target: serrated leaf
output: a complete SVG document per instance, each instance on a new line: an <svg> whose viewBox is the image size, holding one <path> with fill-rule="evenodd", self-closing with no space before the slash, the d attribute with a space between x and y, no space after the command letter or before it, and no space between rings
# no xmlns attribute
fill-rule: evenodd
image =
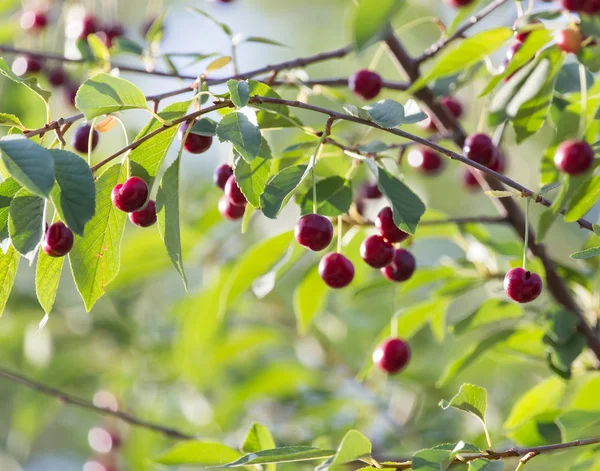
<svg viewBox="0 0 600 471"><path fill-rule="evenodd" d="M180 232L179 201L179 184L180 158L177 158L166 171L162 178L157 194L156 201L156 206L159 230L172 263L182 279L184 286L187 291L187 279L184 271Z"/></svg>
<svg viewBox="0 0 600 471"><path fill-rule="evenodd" d="M2 315L15 280L19 262L20 256L16 250L10 245L5 253L0 250L0 318Z"/></svg>
<svg viewBox="0 0 600 471"><path fill-rule="evenodd" d="M307 461L321 459L330 457L334 455L337 451L305 446L287 446L248 454L233 462L216 467L229 468L238 467L250 465L276 463L281 463Z"/></svg>
<svg viewBox="0 0 600 471"><path fill-rule="evenodd" d="M555 409L563 397L566 387L566 383L562 380L556 377L551 377L537 384L523 395L514 405L508 417L503 425L505 429L513 429L524 423L539 414Z"/></svg>
<svg viewBox="0 0 600 471"><path fill-rule="evenodd" d="M396 0L360 0L354 17L352 29L354 45L359 53L383 37L393 16L397 13L404 2Z"/></svg>
<svg viewBox="0 0 600 471"><path fill-rule="evenodd" d="M147 104L146 99L142 91L132 83L124 79L116 77L103 73L99 73L86 80L80 87L76 95L75 102L76 106L84 115L88 121L96 117L120 111L134 109L147 109Z"/></svg>
<svg viewBox="0 0 600 471"><path fill-rule="evenodd" d="M216 131L217 123L213 120L209 118L203 118L197 121L196 121L194 125L192 126L191 133L203 136L211 136L211 137L216 135Z"/></svg>
<svg viewBox="0 0 600 471"><path fill-rule="evenodd" d="M487 393L484 388L471 384L466 383L461 386L459 391L449 402L445 401L440 401L440 407L445 410L450 407L471 413L478 418L481 422L485 424L485 417L487 406Z"/></svg>
<svg viewBox="0 0 600 471"><path fill-rule="evenodd" d="M316 213L325 216L334 217L348 212L352 203L353 195L352 193L351 182L339 176L333 176L324 179L317 182L316 187L317 198ZM313 212L313 192L311 186L303 197L300 204L302 214L307 214Z"/></svg>
<svg viewBox="0 0 600 471"><path fill-rule="evenodd" d="M24 127L18 117L12 114L4 113L0 113L0 126L3 126L16 127L20 129L24 129Z"/></svg>
<svg viewBox="0 0 600 471"><path fill-rule="evenodd" d="M54 162L56 184L51 194L52 201L61 218L72 231L83 237L85 225L95 214L95 186L92 173L86 162L80 157L72 152L56 149L49 150Z"/></svg>
<svg viewBox="0 0 600 471"><path fill-rule="evenodd" d="M52 257L47 255L44 251L40 249L38 255L35 280L36 294L40 304L46 314L50 313L54 304L62 270L65 259L65 257Z"/></svg>
<svg viewBox="0 0 600 471"><path fill-rule="evenodd" d="M429 449L425 450L422 450L416 453L412 457L412 465L411 469L415 471L444 471L450 465L451 459L451 451L440 449Z"/></svg>
<svg viewBox="0 0 600 471"><path fill-rule="evenodd" d="M22 255L30 261L35 257L36 251L41 241L44 231L44 222L43 220L45 203L43 199L31 193L25 189L21 189L15 195L10 205L8 227L12 245Z"/></svg>
<svg viewBox="0 0 600 471"><path fill-rule="evenodd" d="M243 113L237 112L228 113L217 125L217 136L221 142L231 142L238 153L248 162L254 160L259 153L262 143L262 138L260 129L249 120Z"/></svg>
<svg viewBox="0 0 600 471"><path fill-rule="evenodd" d="M32 193L41 197L48 198L54 184L54 168L53 159L48 150L30 140L17 136L9 136L0 139L0 148L2 161L9 173L15 180Z"/></svg>
<svg viewBox="0 0 600 471"><path fill-rule="evenodd" d="M308 165L297 165L288 167L273 176L267 183L264 191L260 197L260 206L264 215L274 220L285 205L291 196L292 192L296 189L306 176L309 170Z"/></svg>
<svg viewBox="0 0 600 471"><path fill-rule="evenodd" d="M587 259L600 255L600 246L595 246L597 247L592 247L584 250L573 253L570 256L570 258L575 259Z"/></svg>
<svg viewBox="0 0 600 471"><path fill-rule="evenodd" d="M298 126L302 124L297 118L290 116L289 107L283 104L263 103L250 103L251 106L260 110L257 114L257 121L261 129L285 127ZM248 80L250 97L258 96L281 99L279 94L265 83L254 80Z"/></svg>
<svg viewBox="0 0 600 471"><path fill-rule="evenodd" d="M235 162L234 173L238 186L250 204L256 208L260 208L260 197L264 190L270 175L271 159L264 159L260 157L256 157L253 161L249 163L239 156Z"/></svg>
<svg viewBox="0 0 600 471"><path fill-rule="evenodd" d="M589 212L594 206L600 197L600 176L594 176L576 189L568 204L565 219L566 222L575 222Z"/></svg>
<svg viewBox="0 0 600 471"><path fill-rule="evenodd" d="M11 69L6 63L3 58L0 58L0 73L8 78L14 82L19 83L27 87L39 96L47 104L52 94L51 92L40 87L36 78L32 77L21 78L14 74Z"/></svg>
<svg viewBox="0 0 600 471"><path fill-rule="evenodd" d="M393 100L386 99L364 106L363 108L368 114L370 120L382 127L388 129L394 128L403 124L405 115L404 108L401 104Z"/></svg>
<svg viewBox="0 0 600 471"><path fill-rule="evenodd" d="M236 107L241 108L247 105L250 96L250 92L249 85L247 81L240 81L231 79L227 82L227 86L229 90L230 94L231 100L235 105Z"/></svg>
<svg viewBox="0 0 600 471"><path fill-rule="evenodd" d="M205 71L206 73L213 72L219 70L229 64L232 60L233 59L229 56L222 56L210 62L206 67Z"/></svg>
<svg viewBox="0 0 600 471"><path fill-rule="evenodd" d="M500 471L504 468L504 464L501 460L495 461L491 461L483 459L479 459L469 462L469 471Z"/></svg>
<svg viewBox="0 0 600 471"><path fill-rule="evenodd" d="M238 451L218 442L196 441L185 441L175 445L163 454L154 460L158 463L171 466L176 465L188 465L217 466L236 459L241 455Z"/></svg>
<svg viewBox="0 0 600 471"><path fill-rule="evenodd" d="M241 450L245 453L251 453L275 448L276 445L271 433L267 427L257 423L253 423L245 437ZM276 464L269 464L264 467L268 471L276 471Z"/></svg>
<svg viewBox="0 0 600 471"><path fill-rule="evenodd" d="M294 310L298 332L302 335L306 334L315 317L325 309L327 298L330 291L322 280L318 272L318 268L314 267L308 272L300 283L296 287L294 291Z"/></svg>
<svg viewBox="0 0 600 471"><path fill-rule="evenodd" d="M376 176L378 179L378 187L390 203L393 211L394 221L399 228L405 232L414 235L421 217L424 213L426 208L421 199L411 189L385 169L379 168Z"/></svg>
<svg viewBox="0 0 600 471"><path fill-rule="evenodd" d="M111 192L114 186L123 181L121 165L114 165L105 170L98 178L96 182L96 204L95 215L87 224L84 238L76 236L74 246L69 255L69 262L72 270L74 281L88 311L92 308L95 303L105 292L106 287L117 275L120 265L120 247L125 225L126 213L117 210L111 202Z"/></svg>

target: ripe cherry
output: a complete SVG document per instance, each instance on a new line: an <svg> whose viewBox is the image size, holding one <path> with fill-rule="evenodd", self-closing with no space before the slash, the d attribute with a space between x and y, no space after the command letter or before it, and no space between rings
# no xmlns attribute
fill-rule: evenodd
<svg viewBox="0 0 600 471"><path fill-rule="evenodd" d="M463 108L461 103L455 98L451 96L446 96L441 99L440 102L441 105L446 108L455 119L460 119L463 114ZM439 130L434 122L429 115L425 120L419 122L419 126L432 132Z"/></svg>
<svg viewBox="0 0 600 471"><path fill-rule="evenodd" d="M40 72L42 68L42 62L37 58L32 56L26 55L18 55L14 60L12 66L12 70L15 75L21 77Z"/></svg>
<svg viewBox="0 0 600 471"><path fill-rule="evenodd" d="M67 83L64 88L65 99L67 103L74 107L75 107L75 100L77 92L78 92L79 86L78 84L71 82L67 82Z"/></svg>
<svg viewBox="0 0 600 471"><path fill-rule="evenodd" d="M106 46L108 48L112 47L114 38L123 37L125 34L125 30L123 26L119 23L112 23L114 24L105 25L100 33L102 33L101 38Z"/></svg>
<svg viewBox="0 0 600 471"><path fill-rule="evenodd" d="M386 339L380 344L377 347L373 353L372 359L375 365L388 374L395 374L402 370L409 362L411 355L411 351L408 343L399 338L390 337Z"/></svg>
<svg viewBox="0 0 600 471"><path fill-rule="evenodd" d="M46 230L42 240L42 250L48 255L52 257L63 257L72 249L74 242L74 237L73 233L64 223L59 221L50 225Z"/></svg>
<svg viewBox="0 0 600 471"><path fill-rule="evenodd" d="M542 288L542 280L538 274L527 271L520 267L516 267L507 272L504 279L504 289L509 298L519 303L528 303L536 299L541 294Z"/></svg>
<svg viewBox="0 0 600 471"><path fill-rule="evenodd" d="M228 178L228 179L225 185L224 190L225 195L233 205L240 206L246 206L247 200L237 184L234 174Z"/></svg>
<svg viewBox="0 0 600 471"><path fill-rule="evenodd" d="M200 154L206 152L211 146L213 140L212 136L203 136L190 132L188 135L184 145L184 149L190 153L195 154ZM182 141L188 128L190 124L186 122L181 124L178 133L178 137L180 141Z"/></svg>
<svg viewBox="0 0 600 471"><path fill-rule="evenodd" d="M355 271L354 267L351 261L342 254L333 252L325 255L321 260L318 267L319 274L328 287L336 289L346 287L351 283L354 277Z"/></svg>
<svg viewBox="0 0 600 471"><path fill-rule="evenodd" d="M600 12L600 0L585 0L581 10L584 13L591 14L595 14L599 12Z"/></svg>
<svg viewBox="0 0 600 471"><path fill-rule="evenodd" d="M229 220L236 220L242 218L245 212L245 206L237 206L232 204L226 196L222 196L219 200L218 207L219 211L223 217Z"/></svg>
<svg viewBox="0 0 600 471"><path fill-rule="evenodd" d="M377 183L365 183L361 188L360 195L362 198L369 199L379 199L382 195L382 194L378 187Z"/></svg>
<svg viewBox="0 0 600 471"><path fill-rule="evenodd" d="M379 74L366 69L362 69L354 73L349 79L349 87L353 92L356 95L363 99L368 100L375 98L380 92L383 86L383 81Z"/></svg>
<svg viewBox="0 0 600 471"><path fill-rule="evenodd" d="M401 242L407 238L408 234L398 228L393 219L393 213L390 207L384 207L378 214L375 221L375 225L381 236L391 243Z"/></svg>
<svg viewBox="0 0 600 471"><path fill-rule="evenodd" d="M216 186L222 190L224 190L227 181L233 174L233 170L231 166L227 164L220 164L215 170L213 176L213 180Z"/></svg>
<svg viewBox="0 0 600 471"><path fill-rule="evenodd" d="M382 237L379 235L373 235L366 238L360 246L360 254L364 261L373 268L382 268L391 263L394 257L395 250L393 246Z"/></svg>
<svg viewBox="0 0 600 471"><path fill-rule="evenodd" d="M409 165L414 168L425 174L431 175L439 173L443 168L444 162L438 153L424 146L418 146L411 149L408 155L407 160Z"/></svg>
<svg viewBox="0 0 600 471"><path fill-rule="evenodd" d="M143 227L147 227L151 226L156 223L157 220L156 205L154 200L149 200L147 204L143 209L129 213L129 218L132 223L138 226Z"/></svg>
<svg viewBox="0 0 600 471"><path fill-rule="evenodd" d="M381 269L382 274L391 281L396 282L402 282L408 280L413 274L416 268L416 262L414 256L409 251L400 248L395 250L394 256L392 263Z"/></svg>
<svg viewBox="0 0 600 471"><path fill-rule="evenodd" d="M29 10L22 13L20 20L20 25L23 30L30 31L40 31L46 28L48 22L48 18L46 12L40 11Z"/></svg>
<svg viewBox="0 0 600 471"><path fill-rule="evenodd" d="M449 5L454 7L457 8L461 8L469 5L474 1L472 0L446 0L446 1Z"/></svg>
<svg viewBox="0 0 600 471"><path fill-rule="evenodd" d="M590 14L594 14L600 12L600 1L596 0L561 0L561 4L562 8L572 12L581 12Z"/></svg>
<svg viewBox="0 0 600 471"><path fill-rule="evenodd" d="M580 31L575 29L566 29L558 32L555 38L556 43L559 49L565 52L577 54L580 50L583 39L582 35Z"/></svg>
<svg viewBox="0 0 600 471"><path fill-rule="evenodd" d="M477 170L472 170L468 168L464 170L463 178L463 182L468 190L478 190L482 188L472 172L480 172ZM496 160L488 167L492 170L502 174L506 168L506 158L503 153L499 152L498 151Z"/></svg>
<svg viewBox="0 0 600 471"><path fill-rule="evenodd" d="M142 178L135 176L131 177L122 184L117 184L113 189L111 195L112 202L117 209L129 213L142 209L148 200L149 190L148 186Z"/></svg>
<svg viewBox="0 0 600 471"><path fill-rule="evenodd" d="M86 40L88 35L95 33L99 30L99 23L95 16L90 14L86 14L83 18L74 22L73 24L68 26L69 30L69 36L74 37L78 39Z"/></svg>
<svg viewBox="0 0 600 471"><path fill-rule="evenodd" d="M573 175L584 173L589 170L593 163L594 159L594 152L591 146L586 141L571 140L567 140L560 145L555 153L554 160L555 166L561 171L568 174Z"/></svg>
<svg viewBox="0 0 600 471"><path fill-rule="evenodd" d="M305 214L296 224L294 232L297 242L302 246L312 251L317 252L326 248L331 242L333 238L333 226L330 220L323 216L316 214Z"/></svg>
<svg viewBox="0 0 600 471"><path fill-rule="evenodd" d="M89 144L89 135L92 128L90 124L84 124L79 127L75 132L72 138L72 146L79 152L84 154L88 154ZM98 131L94 129L92 136L92 146L91 150L94 151L98 143L99 139L99 135Z"/></svg>
<svg viewBox="0 0 600 471"><path fill-rule="evenodd" d="M497 150L491 138L485 134L479 133L468 136L465 142L463 149L466 157L482 165L488 166L492 164L496 158Z"/></svg>
<svg viewBox="0 0 600 471"><path fill-rule="evenodd" d="M68 78L66 73L63 68L58 66L47 70L46 74L51 85L55 87L59 87L63 85L67 82Z"/></svg>

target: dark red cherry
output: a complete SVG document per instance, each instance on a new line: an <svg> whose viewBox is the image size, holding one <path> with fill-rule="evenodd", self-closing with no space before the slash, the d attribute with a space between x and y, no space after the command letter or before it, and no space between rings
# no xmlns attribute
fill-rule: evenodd
<svg viewBox="0 0 600 471"><path fill-rule="evenodd" d="M74 107L75 107L75 100L77 92L78 92L79 86L78 84L71 82L67 82L67 83L64 88L65 99L67 103Z"/></svg>
<svg viewBox="0 0 600 471"><path fill-rule="evenodd" d="M31 10L23 12L20 18L20 25L23 30L30 31L40 31L46 28L48 22L48 18L46 12Z"/></svg>
<svg viewBox="0 0 600 471"><path fill-rule="evenodd" d="M401 242L407 238L408 234L397 227L393 219L393 213L390 207L384 207L378 214L375 221L375 225L381 236L391 243L396 243Z"/></svg>
<svg viewBox="0 0 600 471"><path fill-rule="evenodd" d="M117 209L129 213L142 209L148 200L149 190L148 186L142 178L135 176L131 177L122 184L117 184L113 189L111 195L112 202Z"/></svg>
<svg viewBox="0 0 600 471"><path fill-rule="evenodd" d="M591 146L586 141L572 140L567 140L560 145L555 153L554 160L555 166L561 171L568 174L573 175L584 173L589 170L593 163L594 159L594 152Z"/></svg>
<svg viewBox="0 0 600 471"><path fill-rule="evenodd" d="M42 240L42 250L48 255L52 257L63 257L72 249L74 242L74 237L73 233L64 223L59 221L50 225L46 230Z"/></svg>
<svg viewBox="0 0 600 471"><path fill-rule="evenodd" d="M395 250L393 246L382 237L379 235L373 235L366 238L360 246L360 254L364 261L373 268L382 268L391 263L394 257Z"/></svg>
<svg viewBox="0 0 600 471"><path fill-rule="evenodd" d="M42 62L37 58L32 56L26 55L18 55L14 60L12 66L12 70L15 75L22 77L37 73L41 71L42 67Z"/></svg>
<svg viewBox="0 0 600 471"><path fill-rule="evenodd" d="M138 226L143 227L147 227L151 226L156 223L157 220L156 205L154 200L149 200L145 207L143 209L129 213L129 218L132 223Z"/></svg>
<svg viewBox="0 0 600 471"><path fill-rule="evenodd" d="M84 124L79 127L75 132L72 138L72 146L79 152L84 154L88 154L89 144L89 135L92 128L90 124ZM98 143L99 139L99 135L98 131L94 129L92 136L92 146L91 150L94 151Z"/></svg>
<svg viewBox="0 0 600 471"><path fill-rule="evenodd" d="M383 79L376 73L365 68L354 73L349 79L349 87L353 92L356 95L363 99L368 100L375 98L380 92L383 86Z"/></svg>
<svg viewBox="0 0 600 471"><path fill-rule="evenodd" d="M229 220L235 220L239 219L243 217L245 212L245 206L237 206L232 204L226 196L222 196L219 200L218 207L219 211L223 217Z"/></svg>
<svg viewBox="0 0 600 471"><path fill-rule="evenodd" d="M297 241L300 245L312 251L318 252L326 248L331 243L333 236L333 226L330 220L323 216L316 214L306 214L296 224L294 233Z"/></svg>
<svg viewBox="0 0 600 471"><path fill-rule="evenodd" d="M402 282L408 280L413 274L416 268L416 262L414 256L409 251L400 248L395 250L393 262L381 269L382 274L391 281L396 282Z"/></svg>
<svg viewBox="0 0 600 471"><path fill-rule="evenodd" d="M63 85L67 82L68 78L66 73L62 67L58 66L47 70L46 74L51 85L55 87L59 87Z"/></svg>
<svg viewBox="0 0 600 471"><path fill-rule="evenodd" d="M580 31L575 29L567 29L558 32L555 38L556 43L559 49L565 52L570 53L576 54L580 51L583 39L583 37Z"/></svg>
<svg viewBox="0 0 600 471"><path fill-rule="evenodd" d="M541 294L542 288L542 281L539 275L536 274L519 267L516 267L507 272L504 279L504 289L509 298L519 303L528 303L536 299Z"/></svg>
<svg viewBox="0 0 600 471"><path fill-rule="evenodd" d="M228 178L228 179L225 185L224 190L225 195L233 205L240 206L246 206L247 200L237 184L234 174Z"/></svg>
<svg viewBox="0 0 600 471"><path fill-rule="evenodd" d="M454 7L457 8L461 8L469 5L474 1L472 0L446 0L446 1L449 5Z"/></svg>
<svg viewBox="0 0 600 471"><path fill-rule="evenodd" d="M449 96L440 99L440 104L446 108L451 114L454 118L458 119L462 116L463 112L463 108L460 102L456 98ZM425 120L419 122L419 126L429 131L434 132L438 130L437 126L429 115Z"/></svg>
<svg viewBox="0 0 600 471"><path fill-rule="evenodd" d="M599 12L600 12L600 0L585 0L581 10L584 13L591 14L595 14Z"/></svg>
<svg viewBox="0 0 600 471"><path fill-rule="evenodd" d="M90 14L86 14L81 20L75 21L74 25L72 26L74 34L73 34L76 38L86 40L88 35L95 33L99 30L99 23L96 17Z"/></svg>
<svg viewBox="0 0 600 471"><path fill-rule="evenodd" d="M444 163L440 155L436 152L424 146L419 146L417 147L413 147L409 152L407 160L410 166L418 170L422 173L429 175L433 175L439 173L443 168Z"/></svg>
<svg viewBox="0 0 600 471"><path fill-rule="evenodd" d="M215 170L213 176L213 180L216 186L221 189L224 190L227 181L233 174L233 170L231 166L227 164L220 164Z"/></svg>
<svg viewBox="0 0 600 471"><path fill-rule="evenodd" d="M342 254L333 252L325 255L321 260L318 267L319 274L328 287L336 289L343 288L349 285L352 281L354 277L355 271L354 267L351 261Z"/></svg>
<svg viewBox="0 0 600 471"><path fill-rule="evenodd" d="M380 369L389 374L395 374L405 368L409 361L411 356L411 351L408 343L399 338L388 338L378 345L374 352L372 358L375 365Z"/></svg>
<svg viewBox="0 0 600 471"><path fill-rule="evenodd" d="M360 196L365 199L376 199L381 198L382 194L378 187L377 183L365 183L361 188L360 192Z"/></svg>
<svg viewBox="0 0 600 471"><path fill-rule="evenodd" d="M463 150L466 157L482 165L488 166L492 164L496 157L497 150L491 138L487 134L479 133L471 135L466 138Z"/></svg>
<svg viewBox="0 0 600 471"><path fill-rule="evenodd" d="M184 145L184 149L190 153L195 154L200 154L206 152L211 146L213 140L212 136L203 136L195 134L190 132L186 140ZM189 126L189 123L185 122L181 124L178 133L178 137L180 141L182 141Z"/></svg>

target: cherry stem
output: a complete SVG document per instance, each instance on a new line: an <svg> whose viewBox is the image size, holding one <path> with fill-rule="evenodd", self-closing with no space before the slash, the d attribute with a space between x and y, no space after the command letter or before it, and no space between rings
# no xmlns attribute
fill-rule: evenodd
<svg viewBox="0 0 600 471"><path fill-rule="evenodd" d="M113 118L115 118L119 123L120 124L123 131L126 145L127 148L129 145L129 137L127 131L127 129L123 121L118 117L114 115L113 114ZM130 176L130 161L129 157L131 153L132 152L127 152L124 157L124 160L126 160L126 176L128 180Z"/></svg>
<svg viewBox="0 0 600 471"><path fill-rule="evenodd" d="M90 129L88 135L88 141L87 158L88 166L91 166L91 158L93 139L95 128L96 122L98 118L99 117L95 117L92 121Z"/></svg>
<svg viewBox="0 0 600 471"><path fill-rule="evenodd" d="M317 215L317 194L315 172L315 168L317 161L321 154L323 146L327 136L327 133L323 133L323 134L320 138L310 163L311 167L312 188L313 198L313 213Z"/></svg>
<svg viewBox="0 0 600 471"><path fill-rule="evenodd" d="M525 231L524 242L523 257L522 268L527 271L527 256L528 252L529 232L529 209L531 198L528 197L526 200L525 211Z"/></svg>

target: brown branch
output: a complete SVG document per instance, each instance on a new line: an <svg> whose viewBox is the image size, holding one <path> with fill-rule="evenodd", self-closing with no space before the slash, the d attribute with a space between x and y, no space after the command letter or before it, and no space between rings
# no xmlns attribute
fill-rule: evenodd
<svg viewBox="0 0 600 471"><path fill-rule="evenodd" d="M192 435L167 427L140 419L128 413L109 409L96 406L90 401L70 394L10 371L4 368L0 368L0 377L26 387L30 389L55 398L61 402L93 411L101 415L110 416L128 423L134 426L139 427L157 432L169 438L180 440L192 440L196 438Z"/></svg>
<svg viewBox="0 0 600 471"><path fill-rule="evenodd" d="M415 63L419 64L433 57L445 48L447 45L461 37L463 37L465 32L493 12L509 0L495 0L476 14L470 17L466 23L455 31L451 36L443 38L433 44L420 56L414 59Z"/></svg>

